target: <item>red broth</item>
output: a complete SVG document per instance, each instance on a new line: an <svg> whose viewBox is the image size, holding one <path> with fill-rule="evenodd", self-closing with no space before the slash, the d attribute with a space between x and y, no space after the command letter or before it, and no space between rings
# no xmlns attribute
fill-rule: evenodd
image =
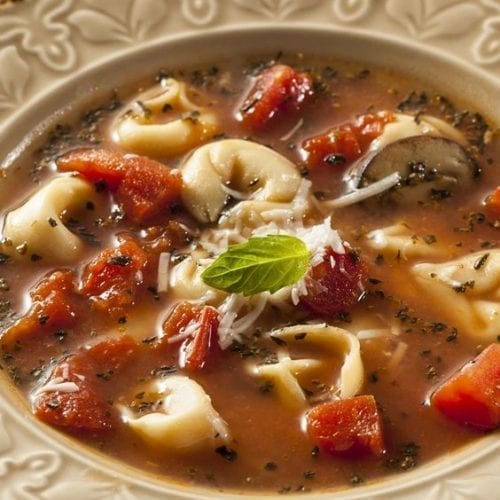
<svg viewBox="0 0 500 500"><path fill-rule="evenodd" d="M417 284L410 268L421 262L442 263L481 251L485 262L498 246L498 214L484 202L500 183L498 141L482 118L421 83L379 69L292 55L240 63L159 73L158 78L172 77L186 84L191 102L215 115L219 125L201 143L237 138L264 144L292 162L302 178L310 181L315 204L300 223L309 226L322 223L331 214L332 225L361 261L362 289L336 313L320 314L286 296L283 305L267 303L262 313L228 348L218 348L217 323L208 355L192 369L180 362L179 343L164 342L162 325L180 301L174 290L157 291L159 254L169 253L170 270L197 249L201 232L217 226L198 222L178 198L144 220L134 221L123 207L136 191L115 189L93 179L98 203L88 203L71 219L61 216L66 226L84 242L80 261L59 262L18 243L17 257L4 241L0 278L2 366L39 417L102 452L172 482L201 485L223 491L268 492L324 491L354 486L410 470L482 437L484 431L453 423L428 403L433 390L499 337L481 339L456 324L436 299ZM333 128L356 123L358 116L381 111L408 113L417 121L426 113L453 125L468 141L465 148L483 172L451 195L406 206L367 201L325 211L320 204L348 193L344 175L351 162L335 149L331 160L308 165L304 142ZM271 329L314 321L325 322L359 336L364 375L356 394L373 395L382 426L383 451L346 457L329 454L305 431L307 410L340 397L335 385L343 359L315 346L287 346L272 340ZM142 439L124 420L119 408L129 405L138 417L162 409L139 389L154 379L164 380L181 374L197 382L210 397L213 407L228 425L230 439L180 451ZM19 175L17 190L1 201L4 226L10 212L52 179L64 174L55 168L67 152L80 148L103 148L121 158L130 151L111 139L115 119L126 109L125 103L155 82L147 80L84 114L81 121L59 126L38 153L20 160L35 165L30 175L8 171L7 176ZM276 363L286 346L292 359L317 359L321 363L300 380L305 404L295 409L283 404L273 381L253 375L249 366ZM275 114L267 123L241 121L241 110L267 99L264 87L253 102L244 101L264 71L283 63L308 76L310 83L283 84L287 98L272 97ZM402 221L422 244L443 250L435 257L392 255L369 245L368 233ZM181 153L148 155L176 170L197 146ZM113 338L120 344L125 337L132 345L90 356L88 347ZM60 279L48 292L41 292L39 282L58 269L69 276L65 289ZM89 264L105 250L101 271L94 271L99 282L91 292ZM102 408L102 417L84 429L85 412ZM57 376L70 392L54 389L38 392ZM117 251L118 235L132 247L131 253ZM165 107L157 122L176 118L175 111ZM75 393L86 397L82 387L91 394L87 402L74 402ZM359 162L368 158L371 141L359 153ZM469 297L471 283L455 293L460 297ZM121 272L137 257L136 268L125 276ZM78 407L71 418L60 406ZM81 377L68 378L66 363ZM43 304L30 315L29 308L36 301ZM198 297L187 300L201 309ZM36 401L42 397L45 405L42 412ZM143 185L146 199L154 196ZM116 301L107 299L118 289ZM238 203L233 197L226 209ZM184 119L198 120L198 114Z"/></svg>

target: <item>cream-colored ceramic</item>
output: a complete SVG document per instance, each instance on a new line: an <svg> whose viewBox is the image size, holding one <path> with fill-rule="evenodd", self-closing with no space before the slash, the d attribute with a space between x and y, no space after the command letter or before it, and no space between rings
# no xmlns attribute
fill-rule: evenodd
<svg viewBox="0 0 500 500"><path fill-rule="evenodd" d="M242 54L283 49L328 54L396 68L447 90L450 95L469 101L499 123L500 79L500 0L30 0L0 5L0 162L6 167L18 153L7 155L38 123L53 124L94 95L162 66L214 59L219 56L238 57ZM118 500L223 497L219 492L198 491L169 485L96 455L33 420L14 391L3 382L0 386L0 499L95 500ZM439 500L500 499L500 441L497 434L480 440L474 445L431 464L392 478L386 482L328 494L328 498L426 499ZM319 494L310 494L307 499L325 497Z"/></svg>

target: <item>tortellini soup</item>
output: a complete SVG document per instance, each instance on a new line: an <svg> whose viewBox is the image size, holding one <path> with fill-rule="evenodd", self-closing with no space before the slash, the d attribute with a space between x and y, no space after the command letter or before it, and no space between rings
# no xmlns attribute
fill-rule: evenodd
<svg viewBox="0 0 500 500"><path fill-rule="evenodd" d="M196 68L167 68L106 100L48 132L46 145L20 157L0 175L0 334L1 366L21 393L35 418L108 455L171 482L245 494L321 491L348 488L420 466L499 428L500 416L500 146L493 120L470 109L468 103L450 101L441 91L389 71L299 54L282 55Z"/></svg>

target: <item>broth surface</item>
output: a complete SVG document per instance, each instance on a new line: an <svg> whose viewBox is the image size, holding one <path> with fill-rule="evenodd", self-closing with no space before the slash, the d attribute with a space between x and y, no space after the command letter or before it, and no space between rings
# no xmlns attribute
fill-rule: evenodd
<svg viewBox="0 0 500 500"><path fill-rule="evenodd" d="M312 181L311 191L318 202L340 197L349 191L343 178L347 167L334 165L307 169L303 142L334 127L353 122L361 115L383 111L431 115L452 123L469 139L468 147L483 171L471 186L446 199L410 206L386 207L365 202L329 210L328 215L313 207L304 219L306 226L322 223L327 215L341 238L357 251L367 271L360 300L341 314L332 316L318 315L287 299L282 307L269 305L237 343L221 351L201 369L193 371L179 366L178 344L156 350L155 346L163 334L162 325L180 299L174 291L158 292L157 248L170 255L172 267L200 248L196 241L217 224L199 224L182 205L168 214L159 214L146 224L132 224L108 191L97 193L99 203L79 213L67 226L86 241L80 262L54 263L47 259L5 259L0 268L2 314L0 318L1 365L31 405L55 367L84 346L129 334L139 345L135 358L118 373L99 373L103 394L113 412L122 405L141 404L136 388L158 377L185 375L199 383L230 430L232 438L226 444L178 453L162 446L150 446L120 418L110 432L66 431L87 445L169 481L200 485L223 491L247 492L276 492L319 491L347 488L408 470L462 447L484 433L454 424L427 403L432 391L486 347L489 341L479 341L443 315L441 306L415 282L411 269L420 262L447 262L475 252L490 252L498 247L498 221L484 210L484 201L499 184L500 143L479 117L444 99L447 94L384 70L299 55L278 55L276 61L312 75L314 95L299 111L286 112L261 131L250 130L238 117L238 111L259 74L274 63L271 57L159 73L156 79L171 78L186 83L189 100L216 115L219 127L204 143L237 137L266 145L292 162L305 179ZM307 398L307 407L292 410L282 403L273 385L250 373L254 364L276 362L281 347L269 337L270 330L309 321L324 322L352 332L384 329L387 333L359 339L365 379L359 393L374 395L382 420L386 452L382 456L351 459L332 456L318 449L316 442L305 432L304 412L330 397L325 388L339 376L340 360L315 347L291 350L292 358L316 358L323 366L300 381ZM8 335L14 321L21 321L31 306L30 291L53 270L70 270L80 287L89 263L104 249L115 247L120 233L148 251L153 263L145 267L133 301L118 314L94 309L95 301L80 296L78 321L67 329L32 334L13 342ZM115 120L141 92L155 84L155 79L146 79L138 84L118 90L116 97L67 126L58 127L43 148L31 157L24 156L6 175L15 179L15 189L2 190L2 218L52 179L62 175L56 168L57 158L78 147L97 147L128 154L112 137ZM369 232L402 222L429 246L442 248L440 256L407 258L385 254L369 245ZM177 169L193 151L152 158ZM158 122L168 122L176 112L166 109ZM163 248L157 237L162 231L169 241ZM233 197L228 207L239 203ZM181 225L168 227L170 220Z"/></svg>

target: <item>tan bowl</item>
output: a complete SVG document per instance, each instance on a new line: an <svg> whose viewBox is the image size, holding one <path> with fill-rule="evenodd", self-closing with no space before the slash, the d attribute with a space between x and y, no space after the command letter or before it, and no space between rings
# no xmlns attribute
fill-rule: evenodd
<svg viewBox="0 0 500 500"><path fill-rule="evenodd" d="M210 31L188 36L177 36L165 41L130 49L98 65L82 70L38 94L32 105L14 113L0 125L0 158L4 158L3 166L7 167L27 149L43 141L43 132L73 112L83 109L95 98L164 66L177 67L227 58L264 53L274 54L280 50L309 53L390 68L441 89L452 99L471 105L493 122L499 123L500 83L493 77L453 57L390 37L374 37L360 31L334 30L312 26L281 25L267 27L246 25L238 29ZM39 492L40 498L81 500L107 498L126 499L237 498L241 496L185 487L163 481L100 455L33 419L19 396L5 381L0 388L0 492ZM493 498L500 490L500 441L497 434L479 439L473 444L412 471L366 486L329 493L300 494L303 499L329 498L440 499ZM0 178L0 198L10 186ZM264 498L282 498L282 495L269 495Z"/></svg>

